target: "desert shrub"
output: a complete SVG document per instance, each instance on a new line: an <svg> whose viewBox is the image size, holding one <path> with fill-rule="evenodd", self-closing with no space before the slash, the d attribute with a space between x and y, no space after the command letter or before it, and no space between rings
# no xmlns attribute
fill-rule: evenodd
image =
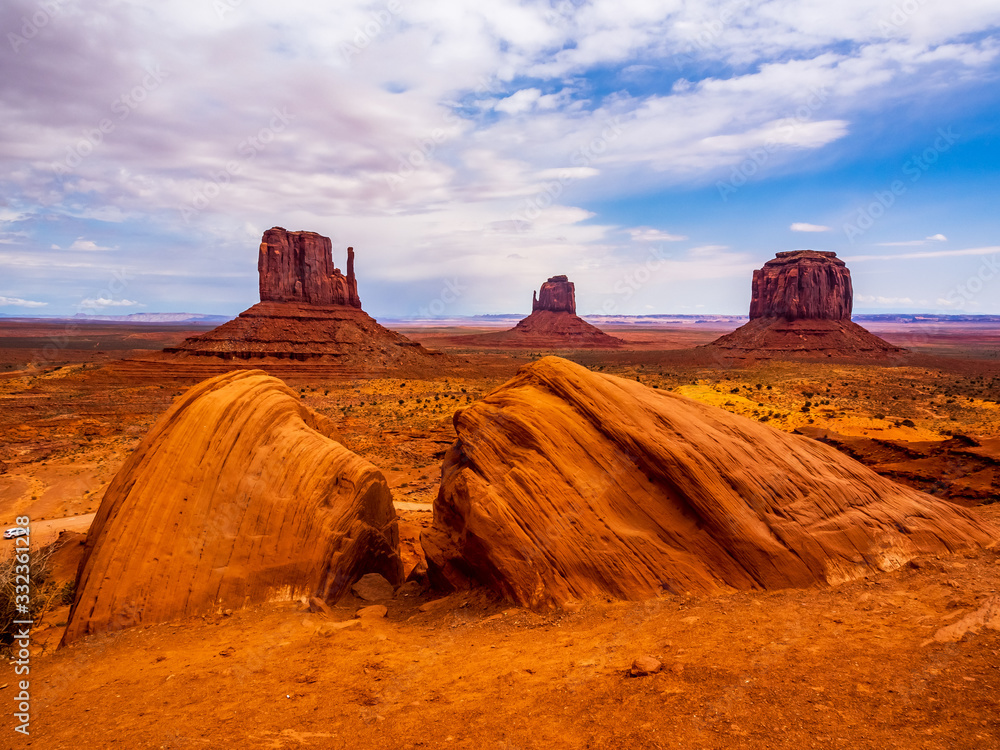
<svg viewBox="0 0 1000 750"><path fill-rule="evenodd" d="M916 427L915 423L912 420L908 419L904 419L900 424L905 427L914 428Z"/></svg>
<svg viewBox="0 0 1000 750"><path fill-rule="evenodd" d="M0 562L0 653L8 653L13 642L13 635L22 626L14 625L14 620L33 620L36 628L49 610L63 603L64 587L57 586L51 579L50 558L57 548L56 543L37 550L31 550L26 560L30 571L27 603L17 600L19 584L23 585L23 578L18 581L18 575L23 575L24 557L25 548L15 548L15 553ZM26 611L18 610L18 604L26 607Z"/></svg>

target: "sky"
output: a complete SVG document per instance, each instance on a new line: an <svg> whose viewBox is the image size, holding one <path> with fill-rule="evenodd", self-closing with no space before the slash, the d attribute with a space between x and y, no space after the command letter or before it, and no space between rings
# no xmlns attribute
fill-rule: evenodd
<svg viewBox="0 0 1000 750"><path fill-rule="evenodd" d="M259 0L5 0L0 13L0 315L55 315L182 311L234 315L258 299L256 260L261 233L272 225L331 236L338 267L354 246L363 308L377 317L440 317L529 311L531 294L549 276L566 273L576 285L579 314L746 314L752 272L777 252L806 248L835 251L852 269L856 312L1000 313L1000 4L994 0L770 0L590 0L410 0L267 3Z"/></svg>

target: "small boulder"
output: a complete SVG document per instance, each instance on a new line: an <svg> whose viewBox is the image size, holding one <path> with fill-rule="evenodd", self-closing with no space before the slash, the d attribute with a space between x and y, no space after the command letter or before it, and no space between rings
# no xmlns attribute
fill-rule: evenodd
<svg viewBox="0 0 1000 750"><path fill-rule="evenodd" d="M388 610L386 606L377 604L361 608L356 612L355 617L359 619L378 619L386 617Z"/></svg>
<svg viewBox="0 0 1000 750"><path fill-rule="evenodd" d="M629 675L633 677L638 677L651 675L659 672L662 668L662 663L652 656L646 655L637 658L633 663L629 671Z"/></svg>
<svg viewBox="0 0 1000 750"><path fill-rule="evenodd" d="M365 575L352 586L353 593L364 601L376 602L388 600L392 599L394 594L394 587L382 575L375 573L370 573Z"/></svg>
<svg viewBox="0 0 1000 750"><path fill-rule="evenodd" d="M329 616L331 615L331 611L328 605L323 600L318 597L311 597L308 602L308 611Z"/></svg>

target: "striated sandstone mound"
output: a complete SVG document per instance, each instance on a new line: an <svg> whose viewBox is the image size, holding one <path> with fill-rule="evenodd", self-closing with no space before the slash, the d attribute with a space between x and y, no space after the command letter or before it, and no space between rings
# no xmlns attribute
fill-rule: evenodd
<svg viewBox="0 0 1000 750"><path fill-rule="evenodd" d="M291 388L259 371L240 371L219 376L189 389L156 423L108 487L89 533L64 644L87 634L265 602L315 596L333 602L361 575L376 571L396 585L402 577L397 521L389 489L380 470L339 444L331 421L302 405Z"/></svg>
<svg viewBox="0 0 1000 750"><path fill-rule="evenodd" d="M609 335L576 315L575 286L565 275L552 276L543 284L538 294L533 294L532 313L508 331L461 337L454 342L483 346L539 348L617 348L626 345L623 340Z"/></svg>
<svg viewBox="0 0 1000 750"><path fill-rule="evenodd" d="M383 327L361 309L354 268L354 248L348 248L347 275L334 267L330 239L312 232L292 232L276 227L265 231L259 250L258 265L261 302L216 329L187 339L180 346L164 350L173 360L212 359L220 362L247 361L260 364L287 361L321 364L341 368L346 374L361 375L408 367L427 368L439 366L430 352L401 334Z"/></svg>
<svg viewBox="0 0 1000 750"><path fill-rule="evenodd" d="M998 534L960 507L889 481L832 448L687 399L615 377L597 374L560 358L547 357L521 369L517 376L477 403L454 414L458 439L446 455L432 527L421 537L433 581L454 588L477 582L524 606L560 606L583 597L601 595L638 600L664 591L708 593L729 589L773 589L848 581L875 569L894 569L920 553L942 553L990 543Z"/></svg>
<svg viewBox="0 0 1000 750"><path fill-rule="evenodd" d="M849 268L832 252L805 250L779 253L753 274L750 322L708 346L727 357L741 359L787 357L849 357L878 358L905 351L886 342L851 321L853 291Z"/></svg>

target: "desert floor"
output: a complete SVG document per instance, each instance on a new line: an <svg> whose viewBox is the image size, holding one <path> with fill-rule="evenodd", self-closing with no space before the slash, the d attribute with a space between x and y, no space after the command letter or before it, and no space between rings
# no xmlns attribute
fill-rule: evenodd
<svg viewBox="0 0 1000 750"><path fill-rule="evenodd" d="M33 630L31 738L14 735L9 717L0 728L0 747L246 748L615 748L929 748L1000 747L1000 632L986 630L947 642L933 637L997 596L1000 552L989 550L967 557L933 559L829 589L738 593L712 598L669 596L641 603L590 601L574 612L534 612L510 607L479 592L451 594L424 591L392 600L385 620L353 620L362 602L348 595L327 618L294 602L127 630L56 649L68 608L55 609ZM625 351L554 352L597 370L633 379L831 443L887 476L1000 521L1000 410L1000 329L971 325L870 325L871 331L914 352L888 364L839 362L753 363L738 366L689 352L727 331L691 323L672 327L608 326L606 330L631 342ZM0 525L29 514L36 548L64 533L55 575L71 580L83 534L107 484L160 413L197 378L184 369L130 367L127 363L200 331L196 328L3 321L0 332ZM386 377L345 381L310 375L309 367L274 368L310 406L338 421L348 446L383 470L394 490L408 568L420 565L419 531L429 524L443 454L454 438L450 414L505 381L520 366L550 351L479 351L461 346L461 335L478 329L428 326L399 329L409 337L450 354L456 365L431 378ZM664 671L647 677L627 677L632 660L645 654L663 661ZM14 698L17 677L8 663L0 667L0 697Z"/></svg>

